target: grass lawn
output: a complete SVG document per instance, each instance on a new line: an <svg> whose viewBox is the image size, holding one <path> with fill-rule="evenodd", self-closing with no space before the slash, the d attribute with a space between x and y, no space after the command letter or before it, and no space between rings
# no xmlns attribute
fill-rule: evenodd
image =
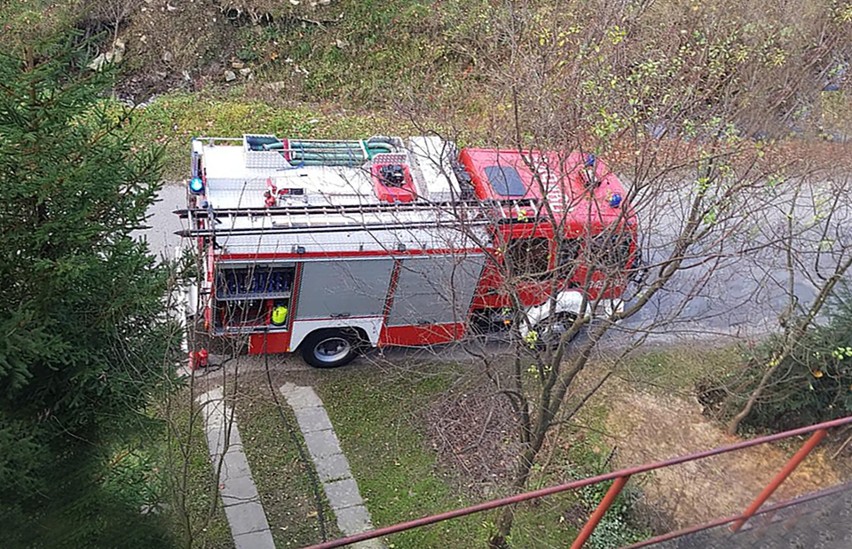
<svg viewBox="0 0 852 549"><path fill-rule="evenodd" d="M324 375L316 388L323 401L375 525L383 526L462 506L472 502L453 489L451 480L437 469L435 455L427 446L424 436L417 424L417 410L448 387L452 373L427 377L415 374L410 380L394 374L387 376L374 365L336 370ZM447 522L397 535L387 540L388 545L399 548L414 547L455 547L462 543L480 537L482 517L472 517Z"/></svg>
<svg viewBox="0 0 852 549"><path fill-rule="evenodd" d="M483 496L466 488L470 483L462 470L441 461L428 429L426 410L459 389L459 380L470 373L472 366L442 363L394 367L360 362L343 369L282 374L274 372L276 389L286 381L313 386L323 401L376 527L385 526L466 506L501 495ZM281 397L281 411L273 399L264 375L250 374L242 378L237 415L246 452L278 547L299 546L321 540L312 483L287 426L296 426L292 412ZM530 480L531 490L612 470L610 455L615 443L606 436L609 413L607 398L590 401L573 423L555 429L546 446ZM672 348L651 350L631 358L624 366L616 390L647 389L654 392L688 393L697 380L734 365L739 353L734 349L705 349ZM514 547L562 547L574 537L607 489L604 485L518 505L511 541ZM485 546L498 515L494 511L465 517L391 536L384 541L394 549ZM647 537L648 530L632 519L630 508L636 488L622 496L605 518L588 546L603 549ZM328 539L338 536L333 515L323 500L323 510ZM606 363L591 365L588 373L594 375Z"/></svg>
<svg viewBox="0 0 852 549"><path fill-rule="evenodd" d="M458 474L438 464L436 452L430 447L423 423L422 409L444 394L466 366L438 364L426 368L418 366L416 372L388 372L374 366L351 367L324 373L317 386L372 517L375 526L384 526L477 503L482 500L464 491ZM512 542L516 547L561 547L576 535L576 526L565 519L565 513L576 506L576 496L562 495L518 506ZM391 548L437 548L483 546L493 529L497 514L489 511L390 536L386 541Z"/></svg>
<svg viewBox="0 0 852 549"><path fill-rule="evenodd" d="M245 98L238 94L234 96L194 94L175 92L157 98L151 103L136 110L133 116L141 142L157 143L165 147L165 179L181 179L189 177L190 140L194 137L241 137L245 133L269 133L284 137L353 139L378 134L406 135L408 131L403 120L394 120L393 125L384 115L356 114L349 112L325 112L314 106L299 105L283 106Z"/></svg>
<svg viewBox="0 0 852 549"><path fill-rule="evenodd" d="M323 541L313 482L313 466L306 452L308 471L297 446L304 444L295 419L284 398L279 395L280 409L273 398L264 376L260 375L241 383L236 414L245 452L277 547L299 547ZM340 537L334 516L327 503L321 485L318 485L322 508L322 514L327 540Z"/></svg>
<svg viewBox="0 0 852 549"><path fill-rule="evenodd" d="M650 347L646 350L641 350L630 355L619 368L618 377L632 385L636 385L654 392L673 393L683 396L694 393L696 383L704 379L719 379L742 363L746 359L736 345L720 346L709 344L699 344L690 346Z"/></svg>

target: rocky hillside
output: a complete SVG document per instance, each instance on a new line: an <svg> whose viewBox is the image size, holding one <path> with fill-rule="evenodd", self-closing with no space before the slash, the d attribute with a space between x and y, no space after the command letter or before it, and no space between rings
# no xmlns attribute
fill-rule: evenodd
<svg viewBox="0 0 852 549"><path fill-rule="evenodd" d="M599 84L618 80L635 89L606 99L634 111L641 102L664 102L668 98L655 92L640 100L640 79L672 78L668 64L693 63L696 83L690 87L707 106L732 97L712 97L735 77L741 79L737 109L746 106L763 123L771 109L782 121L771 132L801 131L805 120L829 138L847 135L849 122L848 77L852 38L852 3L822 0L797 10L778 0L757 9L732 0L704 4L673 0L627 2L600 0L559 3L548 0L505 2L476 0L12 0L0 5L0 44L6 51L20 49L54 33L74 28L87 44L96 64L111 61L119 65L118 97L136 103L173 91L213 93L217 98L300 101L375 111L396 107L403 100L439 117L463 112L469 121L492 113L511 90L564 70L566 61L589 73L564 85L581 89L571 101L603 98ZM768 87L747 81L762 64L777 68ZM508 67L519 59L519 53L542 66L527 77ZM580 57L594 58L600 43L613 52L600 55L600 67L583 66ZM524 23L522 28L508 28L508 14ZM814 92L822 89L842 92L826 98ZM536 95L564 92L562 87L544 89Z"/></svg>
<svg viewBox="0 0 852 549"><path fill-rule="evenodd" d="M5 33L0 34L0 44L15 49L65 27L78 29L83 38L91 40L92 53L119 62L121 69L120 95L138 101L175 89L193 91L231 87L252 82L264 82L274 91L290 98L309 100L342 99L347 102L386 101L402 89L422 85L426 71L434 78L451 77L468 63L451 53L452 31L446 24L463 8L460 1L433 3L408 0L131 0L17 0L0 8L0 21L5 21ZM466 3L475 9L478 3Z"/></svg>

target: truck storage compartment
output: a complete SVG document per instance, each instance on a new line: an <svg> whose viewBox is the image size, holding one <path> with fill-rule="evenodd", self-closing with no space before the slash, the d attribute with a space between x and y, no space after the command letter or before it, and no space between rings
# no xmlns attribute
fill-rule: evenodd
<svg viewBox="0 0 852 549"><path fill-rule="evenodd" d="M221 301L217 303L215 314L215 320L214 331L222 333L237 333L249 328L265 325L267 321L269 307L266 300L234 300L232 301Z"/></svg>
<svg viewBox="0 0 852 549"><path fill-rule="evenodd" d="M288 298L291 291L296 267L290 266L277 266L273 264L256 264L241 266L222 266L218 269L216 279L216 299L223 301L232 300Z"/></svg>
<svg viewBox="0 0 852 549"><path fill-rule="evenodd" d="M277 323L272 320L273 311L280 305L288 308L295 275L295 267L292 263L282 264L271 263L245 264L231 264L225 263L217 268L215 278L215 296L214 331L221 333L234 333L249 332L262 328L286 329L287 322Z"/></svg>
<svg viewBox="0 0 852 549"><path fill-rule="evenodd" d="M362 259L342 259L332 261L313 261L304 263L300 286L298 306L296 308L296 320L369 317L382 316L386 302L394 263L392 258Z"/></svg>
<svg viewBox="0 0 852 549"><path fill-rule="evenodd" d="M246 168L269 168L278 169L290 167L289 148L288 140L282 140L273 135L265 135L247 134L243 136L243 151Z"/></svg>

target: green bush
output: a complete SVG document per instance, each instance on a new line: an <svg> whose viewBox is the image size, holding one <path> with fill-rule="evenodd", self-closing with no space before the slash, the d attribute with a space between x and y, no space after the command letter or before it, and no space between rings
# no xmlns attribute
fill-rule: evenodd
<svg viewBox="0 0 852 549"><path fill-rule="evenodd" d="M826 318L812 327L788 357L783 358L743 425L760 430L780 430L822 422L852 414L852 290L847 286L838 291L828 306ZM768 367L778 360L783 343L782 336L775 335L757 347L752 358L744 368L723 380L714 388L699 388L700 398L707 404L719 403L718 413L723 416L731 416L741 409ZM714 398L713 392L718 396L725 394L725 398Z"/></svg>

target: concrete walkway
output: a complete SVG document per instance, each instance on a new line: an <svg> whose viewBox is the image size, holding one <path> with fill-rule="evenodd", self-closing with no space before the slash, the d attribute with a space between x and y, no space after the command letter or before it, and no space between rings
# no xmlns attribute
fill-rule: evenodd
<svg viewBox="0 0 852 549"><path fill-rule="evenodd" d="M196 398L201 405L210 456L214 469L218 469L221 460L220 490L225 512L232 534L236 549L275 549L271 533L243 448L236 422L231 422L228 430L228 420L232 418L232 411L224 403L222 388L215 388Z"/></svg>
<svg viewBox="0 0 852 549"><path fill-rule="evenodd" d="M287 383L279 389L294 412L308 449L330 505L336 516L339 530L346 536L373 529L369 513L360 495L357 484L352 476L347 459L341 449L331 423L321 401L312 388L297 386L291 383ZM378 539L353 544L352 546L361 549L377 549L384 548L384 544Z"/></svg>

